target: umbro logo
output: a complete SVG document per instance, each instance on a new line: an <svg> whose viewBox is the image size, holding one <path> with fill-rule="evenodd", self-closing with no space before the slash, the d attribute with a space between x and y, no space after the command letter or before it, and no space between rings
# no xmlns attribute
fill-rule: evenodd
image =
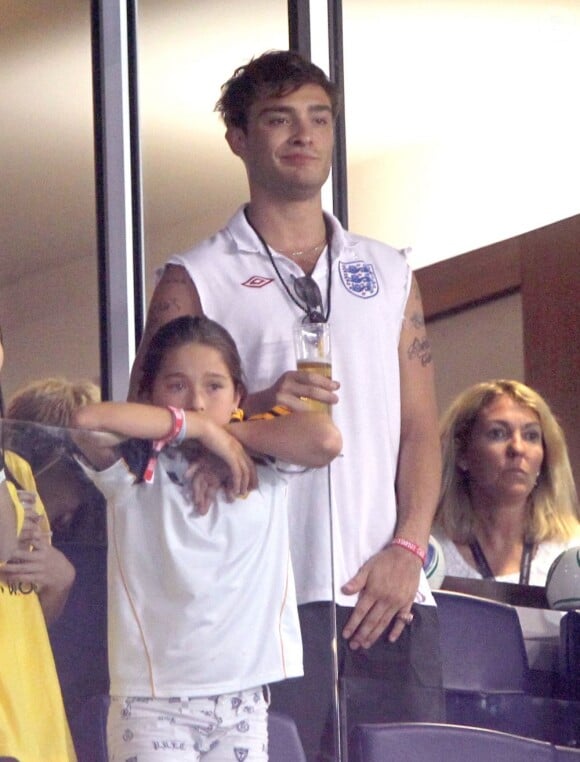
<svg viewBox="0 0 580 762"><path fill-rule="evenodd" d="M251 288L260 288L269 284L275 279L271 278L266 278L268 277L254 275L240 285Z"/></svg>

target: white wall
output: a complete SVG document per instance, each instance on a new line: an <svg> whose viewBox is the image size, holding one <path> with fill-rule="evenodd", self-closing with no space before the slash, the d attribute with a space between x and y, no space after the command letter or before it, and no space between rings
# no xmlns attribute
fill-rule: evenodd
<svg viewBox="0 0 580 762"><path fill-rule="evenodd" d="M576 0L376 0L344 0L345 72L350 219L350 227L398 246L413 246L412 263L416 268L493 243L577 214L580 210L580 102L577 95L580 66L580 3Z"/></svg>

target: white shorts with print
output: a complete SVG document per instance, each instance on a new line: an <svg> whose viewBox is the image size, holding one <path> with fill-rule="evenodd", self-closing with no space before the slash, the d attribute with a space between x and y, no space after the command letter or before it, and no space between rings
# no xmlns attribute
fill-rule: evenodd
<svg viewBox="0 0 580 762"><path fill-rule="evenodd" d="M206 698L170 698L162 699L131 697L111 697L107 726L108 753L110 762L244 762L268 762L267 714L269 697L261 686L236 693Z"/></svg>

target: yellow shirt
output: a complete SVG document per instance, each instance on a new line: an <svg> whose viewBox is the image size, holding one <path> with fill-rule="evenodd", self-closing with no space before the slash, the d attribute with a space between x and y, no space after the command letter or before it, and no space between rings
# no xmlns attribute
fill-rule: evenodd
<svg viewBox="0 0 580 762"><path fill-rule="evenodd" d="M0 567L0 755L13 756L21 762L74 762L76 758L71 738L45 621L38 596L35 592L24 594L9 586L3 578ZM23 488L36 492L36 486L28 463L14 453L5 452L6 465ZM23 521L23 508L17 498L13 485L8 485L15 504L19 531ZM44 513L44 507L39 498L38 509Z"/></svg>

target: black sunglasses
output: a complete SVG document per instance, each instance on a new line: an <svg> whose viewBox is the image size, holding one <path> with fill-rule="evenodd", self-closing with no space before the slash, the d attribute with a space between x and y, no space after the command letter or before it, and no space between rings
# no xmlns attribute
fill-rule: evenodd
<svg viewBox="0 0 580 762"><path fill-rule="evenodd" d="M325 322L325 318L323 312L322 296L319 288L315 280L309 275L293 278L294 291L296 295L306 306L305 312L306 312L303 322L320 323Z"/></svg>

